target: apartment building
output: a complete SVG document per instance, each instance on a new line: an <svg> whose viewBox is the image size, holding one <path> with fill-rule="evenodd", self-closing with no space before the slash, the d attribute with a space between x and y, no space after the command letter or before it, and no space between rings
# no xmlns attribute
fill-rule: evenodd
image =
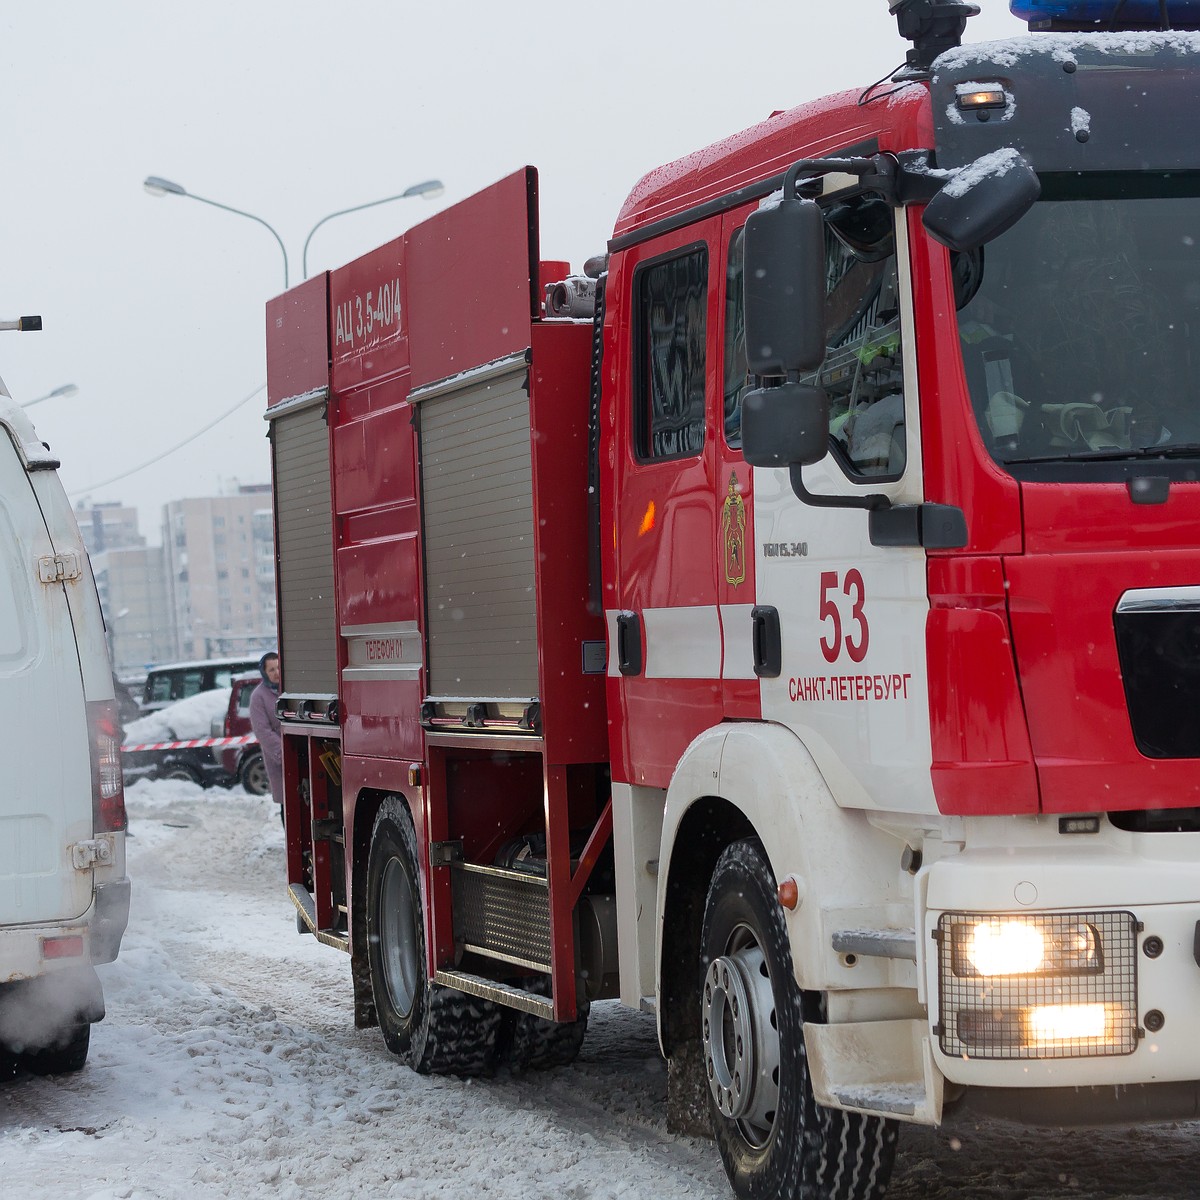
<svg viewBox="0 0 1200 1200"><path fill-rule="evenodd" d="M232 495L174 500L163 508L163 549L167 588L167 601L174 623L178 657L186 659L237 655L274 647L276 639L274 552L270 484L239 486Z"/></svg>

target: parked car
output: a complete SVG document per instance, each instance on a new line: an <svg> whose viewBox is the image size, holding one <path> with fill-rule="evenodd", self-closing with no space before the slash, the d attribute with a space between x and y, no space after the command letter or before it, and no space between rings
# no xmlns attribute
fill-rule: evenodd
<svg viewBox="0 0 1200 1200"><path fill-rule="evenodd" d="M248 672L257 672L260 655L249 658L222 658L173 663L152 667L147 674L142 695L141 708L143 713L158 711L168 705L201 693L230 686L233 677Z"/></svg>
<svg viewBox="0 0 1200 1200"><path fill-rule="evenodd" d="M35 433L33 425L0 383L0 723L6 742L4 782L0 792L0 1059L6 1074L21 1066L41 1075L79 1070L87 1060L91 1024L105 1016L103 993L95 965L116 959L128 918L130 883L125 873L126 816L120 762L120 723L100 606L79 530L56 470L58 464Z"/></svg>
<svg viewBox="0 0 1200 1200"><path fill-rule="evenodd" d="M268 794L270 787L261 748L255 740L244 745L218 748L218 756L226 772L240 782L246 791L253 795L260 796ZM261 674L257 672L234 678L231 682L231 694L225 714L213 720L211 732L213 737L233 737L253 734L250 719L250 700L254 690L262 680Z"/></svg>
<svg viewBox="0 0 1200 1200"><path fill-rule="evenodd" d="M148 714L126 727L123 754L124 781L127 786L143 778L189 780L205 787L233 785L237 776L226 769L217 748L209 746L175 746L151 749L130 749L130 747L208 739L214 720L222 720L229 704L232 689L225 687L199 693Z"/></svg>

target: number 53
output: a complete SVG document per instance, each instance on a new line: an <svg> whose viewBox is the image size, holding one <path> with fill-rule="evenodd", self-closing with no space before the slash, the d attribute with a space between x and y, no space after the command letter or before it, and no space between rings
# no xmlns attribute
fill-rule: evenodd
<svg viewBox="0 0 1200 1200"><path fill-rule="evenodd" d="M865 602L865 586L860 572L856 568L846 572L839 588L838 572L821 572L820 623L833 622L827 634L820 638L822 652L827 662L833 663L840 657L843 646L853 663L861 663L866 655L869 642L869 629L864 610ZM857 627L855 631L844 634L842 613L838 602L842 594L850 601L849 623Z"/></svg>

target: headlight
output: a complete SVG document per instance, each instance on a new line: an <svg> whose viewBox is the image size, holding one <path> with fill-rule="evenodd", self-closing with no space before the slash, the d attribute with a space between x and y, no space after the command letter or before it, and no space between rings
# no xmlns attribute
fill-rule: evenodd
<svg viewBox="0 0 1200 1200"><path fill-rule="evenodd" d="M1047 1005L1031 1008L1027 1014L1027 1028L1032 1040L1043 1043L1064 1042L1086 1042L1104 1038L1108 1030L1108 1008L1103 1004L1081 1004L1077 1005Z"/></svg>
<svg viewBox="0 0 1200 1200"><path fill-rule="evenodd" d="M1137 1043L1136 920L1129 912L1057 914L999 914L943 913L938 922L940 1022L935 1028L942 1050L949 1055L993 1059L1065 1058L1133 1053Z"/></svg>
<svg viewBox="0 0 1200 1200"><path fill-rule="evenodd" d="M1051 928L1027 919L997 917L952 924L954 974L961 976L977 975L990 977L1032 974L1080 974L1103 972L1103 955L1099 935L1094 925L1084 921Z"/></svg>

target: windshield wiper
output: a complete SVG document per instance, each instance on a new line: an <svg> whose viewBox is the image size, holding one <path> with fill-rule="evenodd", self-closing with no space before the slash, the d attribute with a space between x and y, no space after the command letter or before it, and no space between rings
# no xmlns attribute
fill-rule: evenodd
<svg viewBox="0 0 1200 1200"><path fill-rule="evenodd" d="M1081 461L1101 462L1110 461L1128 461L1159 458L1163 459L1200 457L1200 442L1181 442L1125 449L1118 448L1090 451L1011 458L1002 459L1006 465L1017 465L1043 463L1061 463Z"/></svg>

